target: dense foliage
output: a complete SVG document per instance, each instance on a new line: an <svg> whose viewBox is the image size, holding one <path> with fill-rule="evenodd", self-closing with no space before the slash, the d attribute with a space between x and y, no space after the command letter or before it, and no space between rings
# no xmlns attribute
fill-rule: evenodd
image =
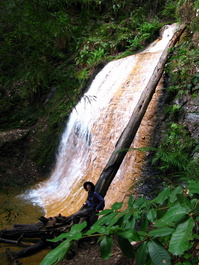
<svg viewBox="0 0 199 265"><path fill-rule="evenodd" d="M109 259L111 252L113 241L113 237L117 237L121 250L128 258L135 259L137 265L150 264L160 265L167 264L198 264L198 258L196 254L197 243L199 238L198 233L198 220L199 206L198 202L199 190L199 182L189 181L186 187L179 186L175 187L171 186L164 189L157 197L152 200L147 200L143 197L136 199L130 196L127 209L121 212L122 203L115 203L112 207L101 212L101 218L92 226L90 230L85 230L86 222L74 225L68 233L64 233L50 241L53 242L60 242L60 245L48 254L40 264L43 265L57 264L67 256L68 252L77 240L87 237L97 237L100 247L101 254L104 259Z"/></svg>

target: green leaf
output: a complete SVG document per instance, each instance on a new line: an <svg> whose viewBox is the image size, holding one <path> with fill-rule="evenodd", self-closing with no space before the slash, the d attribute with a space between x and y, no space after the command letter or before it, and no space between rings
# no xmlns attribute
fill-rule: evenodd
<svg viewBox="0 0 199 265"><path fill-rule="evenodd" d="M111 209L116 210L117 210L121 209L123 202L118 202L114 203L111 207Z"/></svg>
<svg viewBox="0 0 199 265"><path fill-rule="evenodd" d="M146 260L147 260L148 254L147 242L143 242L136 252L136 256L135 254L136 260L136 265L141 265L145 264Z"/></svg>
<svg viewBox="0 0 199 265"><path fill-rule="evenodd" d="M62 261L67 255L68 252L72 245L74 244L75 240L67 240L61 243L61 244L46 255L40 264L41 265L54 265L58 264L58 262Z"/></svg>
<svg viewBox="0 0 199 265"><path fill-rule="evenodd" d="M161 205L163 204L168 197L170 192L170 188L168 188L170 187L166 188L154 199L152 200L155 202Z"/></svg>
<svg viewBox="0 0 199 265"><path fill-rule="evenodd" d="M132 229L135 225L136 219L131 213L127 213L123 218L121 226L125 229Z"/></svg>
<svg viewBox="0 0 199 265"><path fill-rule="evenodd" d="M182 194L177 194L176 196L178 201L180 204L182 206L188 209L189 210L193 209L192 208L190 200L187 198Z"/></svg>
<svg viewBox="0 0 199 265"><path fill-rule="evenodd" d="M154 241L149 241L148 244L148 251L151 258L151 259L155 265L167 265L171 264L171 259L169 254L167 250L160 244Z"/></svg>
<svg viewBox="0 0 199 265"><path fill-rule="evenodd" d="M90 235L95 233L106 234L107 232L107 230L105 226L93 225L91 229L86 232L85 235Z"/></svg>
<svg viewBox="0 0 199 265"><path fill-rule="evenodd" d="M172 207L168 209L168 210L163 217L156 221L155 220L155 225L159 227L167 225L173 225L173 224L178 222L179 221L189 213L189 210L187 208L183 207L178 203L177 203Z"/></svg>
<svg viewBox="0 0 199 265"><path fill-rule="evenodd" d="M128 202L128 207L132 207L133 204L135 200L134 199L132 195L130 195Z"/></svg>
<svg viewBox="0 0 199 265"><path fill-rule="evenodd" d="M129 258L134 258L135 254L134 256L134 249L130 242L129 241L129 240L122 237L118 237L118 241L120 248L125 256Z"/></svg>
<svg viewBox="0 0 199 265"><path fill-rule="evenodd" d="M108 226L108 229L119 221L119 219L123 217L126 213L124 210L123 212L119 213L117 211L117 216L113 217L115 218L110 219Z"/></svg>
<svg viewBox="0 0 199 265"><path fill-rule="evenodd" d="M175 232L173 232L169 245L169 251L174 255L180 255L184 252L190 248L190 246L189 241L193 239L192 232L193 228L195 225L194 221L193 220L191 216L190 218L185 221L184 222L179 224L176 229Z"/></svg>
<svg viewBox="0 0 199 265"><path fill-rule="evenodd" d="M172 191L171 191L169 195L169 199L171 203L174 203L177 199L176 195L178 194L182 194L182 188L183 187L179 186L176 188Z"/></svg>
<svg viewBox="0 0 199 265"><path fill-rule="evenodd" d="M133 229L134 230L130 229L125 231L124 230L118 231L116 234L117 236L127 239L131 242L132 241L139 241L141 240L139 235L137 231Z"/></svg>
<svg viewBox="0 0 199 265"><path fill-rule="evenodd" d="M197 234L193 234L193 238L195 238L199 240L199 235Z"/></svg>
<svg viewBox="0 0 199 265"><path fill-rule="evenodd" d="M147 219L145 214L144 214L141 220L140 230L142 231L146 231L148 226L149 226L149 222L148 219Z"/></svg>
<svg viewBox="0 0 199 265"><path fill-rule="evenodd" d="M87 225L86 221L83 222L79 224L76 224L72 226L70 231L67 233L63 233L57 237L53 239L49 239L48 241L53 242L57 242L63 239L68 239L72 240L73 239L78 240L82 237L82 233L79 231L82 231Z"/></svg>
<svg viewBox="0 0 199 265"><path fill-rule="evenodd" d="M102 211L98 214L101 215L106 215L114 211L111 209L106 209Z"/></svg>
<svg viewBox="0 0 199 265"><path fill-rule="evenodd" d="M113 244L112 239L111 237L106 236L104 237L103 238L100 243L100 251L103 259L109 259L111 254L112 244Z"/></svg>
<svg viewBox="0 0 199 265"><path fill-rule="evenodd" d="M150 236L159 237L168 235L172 233L175 229L173 228L167 227L169 226L165 226L163 227L157 228L153 230L152 230L147 234Z"/></svg>
<svg viewBox="0 0 199 265"><path fill-rule="evenodd" d="M113 212L107 215L102 216L101 218L97 220L91 228L93 228L95 226L100 226L105 225L107 226L111 221L113 219L120 213L117 212Z"/></svg>
<svg viewBox="0 0 199 265"><path fill-rule="evenodd" d="M195 193L199 194L199 181L188 181L188 186L189 194L194 194Z"/></svg>
<svg viewBox="0 0 199 265"><path fill-rule="evenodd" d="M151 209L147 212L147 215L146 215L149 221L153 222L157 216L157 213L155 209L153 208Z"/></svg>
<svg viewBox="0 0 199 265"><path fill-rule="evenodd" d="M145 207L146 198L145 200L145 197L141 197L137 199L136 199L133 205L133 207L134 209L138 207L141 207L141 204L143 207L143 203Z"/></svg>

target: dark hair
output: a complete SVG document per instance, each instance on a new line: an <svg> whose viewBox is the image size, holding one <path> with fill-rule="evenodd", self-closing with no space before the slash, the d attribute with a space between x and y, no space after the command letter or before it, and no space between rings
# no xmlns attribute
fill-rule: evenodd
<svg viewBox="0 0 199 265"><path fill-rule="evenodd" d="M86 187L88 185L92 186L91 187L91 190L94 191L95 189L95 185L91 182L87 181L89 182L85 182L83 186L85 190L87 190Z"/></svg>

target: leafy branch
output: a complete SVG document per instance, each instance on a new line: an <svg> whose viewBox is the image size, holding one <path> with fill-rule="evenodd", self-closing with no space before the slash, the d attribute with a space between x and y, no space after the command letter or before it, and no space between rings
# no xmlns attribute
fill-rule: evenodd
<svg viewBox="0 0 199 265"><path fill-rule="evenodd" d="M157 197L151 200L141 197L136 199L131 196L129 197L128 206L124 211L121 211L122 203L118 202L114 203L110 209L103 210L99 215L101 216L93 226L89 230L85 230L86 226L86 222L74 225L68 233L64 233L56 238L48 241L59 243L59 246L46 255L41 264L42 265L58 264L59 261L67 257L68 252L75 243L80 239L88 237L98 237L99 248L103 259L109 259L111 255L113 243L113 238L117 238L119 246L124 255L131 259L135 259L137 265L150 264L158 265L163 264L177 264L178 261L186 261L185 253L193 248L197 241L197 227L199 207L198 201L199 187L199 181L188 181L186 189L179 186L175 188L173 186L165 188ZM196 257L190 257L190 264L196 264Z"/></svg>

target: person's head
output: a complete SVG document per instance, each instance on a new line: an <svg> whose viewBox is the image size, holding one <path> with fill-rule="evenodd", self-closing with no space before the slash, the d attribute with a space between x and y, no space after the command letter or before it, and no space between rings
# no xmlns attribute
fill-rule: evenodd
<svg viewBox="0 0 199 265"><path fill-rule="evenodd" d="M95 185L91 182L85 182L83 186L85 190L89 192L90 191L94 191L95 189Z"/></svg>

